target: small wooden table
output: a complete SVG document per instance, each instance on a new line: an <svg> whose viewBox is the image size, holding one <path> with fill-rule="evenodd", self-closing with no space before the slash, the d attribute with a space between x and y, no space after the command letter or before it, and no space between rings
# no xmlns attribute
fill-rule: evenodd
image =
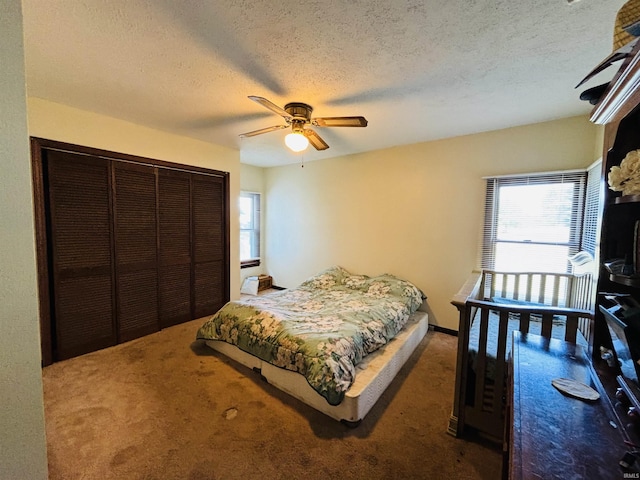
<svg viewBox="0 0 640 480"><path fill-rule="evenodd" d="M506 431L506 438L508 473L510 479L608 479L639 478L637 464L630 470L623 470L618 463L631 448L624 443L626 436L620 420L614 410L583 348L575 344L553 339L549 340L537 335L514 332L510 381L509 415L512 420L510 431ZM590 386L600 393L600 399L595 401L585 401L567 396L552 386L551 381L556 378L570 378Z"/></svg>

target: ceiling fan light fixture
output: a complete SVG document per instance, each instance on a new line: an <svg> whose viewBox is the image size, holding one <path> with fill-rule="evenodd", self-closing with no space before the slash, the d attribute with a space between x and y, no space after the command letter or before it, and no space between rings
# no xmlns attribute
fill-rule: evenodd
<svg viewBox="0 0 640 480"><path fill-rule="evenodd" d="M292 151L296 152L300 152L306 149L309 145L309 141L304 134L297 132L293 132L285 135L285 143Z"/></svg>

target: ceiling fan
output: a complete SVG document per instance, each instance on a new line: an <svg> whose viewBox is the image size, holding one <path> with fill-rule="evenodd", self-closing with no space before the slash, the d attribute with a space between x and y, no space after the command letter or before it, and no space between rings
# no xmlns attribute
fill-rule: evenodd
<svg viewBox="0 0 640 480"><path fill-rule="evenodd" d="M250 137L291 127L292 132L285 137L285 142L290 149L296 152L305 150L309 143L317 150L327 150L329 146L315 131L305 126L310 125L318 127L366 127L368 123L363 116L339 117L322 117L310 118L313 108L308 104L297 102L287 103L283 109L265 98L256 96L247 97L275 113L282 116L287 124L277 125L240 134L240 137Z"/></svg>

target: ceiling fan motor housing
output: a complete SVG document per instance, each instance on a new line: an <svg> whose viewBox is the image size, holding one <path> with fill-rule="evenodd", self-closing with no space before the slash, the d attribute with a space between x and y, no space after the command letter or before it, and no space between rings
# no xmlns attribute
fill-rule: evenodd
<svg viewBox="0 0 640 480"><path fill-rule="evenodd" d="M310 105L304 103L294 102L285 105L285 111L291 115L295 119L303 119L307 122L311 121L310 120L313 109Z"/></svg>

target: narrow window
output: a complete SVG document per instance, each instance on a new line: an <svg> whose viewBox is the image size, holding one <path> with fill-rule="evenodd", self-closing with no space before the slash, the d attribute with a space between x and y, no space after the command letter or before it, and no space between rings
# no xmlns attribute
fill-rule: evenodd
<svg viewBox="0 0 640 480"><path fill-rule="evenodd" d="M590 253L594 258L598 258L601 217L603 198L603 193L601 190L601 178L602 162L598 161L593 163L587 171L587 175L585 205L585 213L583 221L583 240L581 249Z"/></svg>
<svg viewBox="0 0 640 480"><path fill-rule="evenodd" d="M260 193L241 192L240 199L240 252L241 268L260 266Z"/></svg>

